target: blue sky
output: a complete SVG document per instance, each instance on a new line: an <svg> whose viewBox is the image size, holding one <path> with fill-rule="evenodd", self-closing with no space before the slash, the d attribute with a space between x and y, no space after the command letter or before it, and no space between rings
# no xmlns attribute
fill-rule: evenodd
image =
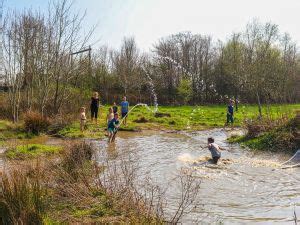
<svg viewBox="0 0 300 225"><path fill-rule="evenodd" d="M94 40L100 39L99 45L106 44L114 48L118 48L124 36L134 36L140 48L146 51L160 38L172 34L183 31L189 31L196 33L207 35L212 35L215 39L226 40L232 32L236 32L241 31L250 20L257 17L261 22L272 22L278 24L281 32L289 32L294 40L300 43L300 0L193 0L75 0L74 9L88 12L85 21L86 28L98 23L97 29L94 34ZM21 10L24 8L38 8L42 10L47 7L47 0L4 0L5 9L9 8Z"/></svg>

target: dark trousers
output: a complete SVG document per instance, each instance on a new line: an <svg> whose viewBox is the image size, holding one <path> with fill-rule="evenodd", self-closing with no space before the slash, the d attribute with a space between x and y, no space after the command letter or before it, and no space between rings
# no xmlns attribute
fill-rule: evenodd
<svg viewBox="0 0 300 225"><path fill-rule="evenodd" d="M97 118L98 116L98 107L91 107L91 118Z"/></svg>
<svg viewBox="0 0 300 225"><path fill-rule="evenodd" d="M208 161L212 163L214 164L217 164L219 159L221 158L219 157L213 157L213 158Z"/></svg>
<svg viewBox="0 0 300 225"><path fill-rule="evenodd" d="M234 120L233 118L233 114L227 113L227 125L229 122L233 124Z"/></svg>

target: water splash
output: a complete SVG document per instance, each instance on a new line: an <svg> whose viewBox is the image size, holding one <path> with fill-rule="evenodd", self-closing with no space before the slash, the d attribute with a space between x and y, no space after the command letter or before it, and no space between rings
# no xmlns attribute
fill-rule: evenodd
<svg viewBox="0 0 300 225"><path fill-rule="evenodd" d="M195 159L191 154L187 153L184 153L180 155L176 158L180 161L185 162L194 162L195 160Z"/></svg>
<svg viewBox="0 0 300 225"><path fill-rule="evenodd" d="M296 167L300 167L300 148L289 160L281 164L281 168L284 169L292 168Z"/></svg>
<svg viewBox="0 0 300 225"><path fill-rule="evenodd" d="M141 67L142 69L145 73L148 79L148 81L150 88L151 93L153 97L154 103L154 108L153 113L156 113L158 110L158 101L157 96L155 90L154 84L152 79L147 70L143 67ZM145 106L149 109L150 109L148 105L147 104L143 105ZM152 111L151 109L150 111Z"/></svg>
<svg viewBox="0 0 300 225"><path fill-rule="evenodd" d="M156 113L156 112L155 108L153 111L147 104L143 103L139 103L135 105L130 109L125 117L121 119L120 123L120 127L122 125L124 120L136 107L141 106L145 107L146 109L154 114Z"/></svg>

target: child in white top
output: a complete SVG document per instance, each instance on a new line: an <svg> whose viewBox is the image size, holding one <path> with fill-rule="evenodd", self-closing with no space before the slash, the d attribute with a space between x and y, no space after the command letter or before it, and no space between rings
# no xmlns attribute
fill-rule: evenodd
<svg viewBox="0 0 300 225"><path fill-rule="evenodd" d="M80 130L83 132L85 128L86 122L86 118L85 109L86 111L85 107L81 107L80 110Z"/></svg>

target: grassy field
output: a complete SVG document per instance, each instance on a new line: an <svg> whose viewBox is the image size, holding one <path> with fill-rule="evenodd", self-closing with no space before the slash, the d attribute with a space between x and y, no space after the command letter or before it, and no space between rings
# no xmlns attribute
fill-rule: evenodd
<svg viewBox="0 0 300 225"><path fill-rule="evenodd" d="M121 128L130 131L142 129L171 130L194 130L207 129L215 127L224 127L226 120L226 105L208 105L204 106L180 106L176 107L172 106L159 106L159 112L164 113L169 113L171 117L156 118L154 114L145 107L141 106L136 107L129 115L127 121L128 121L127 126L122 125ZM60 136L72 138L101 138L105 136L106 120L106 116L109 106L101 106L100 111L98 125L89 122L89 113L87 110L88 121L87 125L88 129L83 132L80 131L79 120L72 123L59 132ZM22 122L15 125L7 121L0 120L0 141L14 138L21 139L27 139L33 136L22 130ZM272 105L268 107L263 106L263 116L267 116L274 119L284 116L292 117L295 113L296 110L300 110L300 104L291 104L289 105ZM235 112L234 119L234 126L242 126L244 120L258 117L258 107L255 105L240 105L238 112Z"/></svg>
<svg viewBox="0 0 300 225"><path fill-rule="evenodd" d="M154 114L145 107L141 106L136 107L129 115L127 121L127 126L122 125L120 129L131 131L143 129L164 130L198 130L224 126L226 121L226 105L208 105L204 106L180 106L176 107L172 106L159 106L159 112L170 114L170 117L155 117ZM103 138L106 132L106 116L109 106L102 106L100 109L99 120L97 125L90 122L89 117L89 112L87 111L88 118L87 129L83 132L80 131L79 120L72 123L63 129L59 131L59 135L63 137L74 138ZM23 123L13 124L8 121L0 120L0 141L2 146L4 141L11 139L30 139L34 136L26 132L22 129ZM268 107L264 106L263 109L263 117L267 116L274 119L284 116L293 117L296 110L300 110L300 104L291 104L289 105L272 105ZM234 126L242 126L244 120L258 117L258 109L256 105L240 105L238 112L235 112L234 119Z"/></svg>
<svg viewBox="0 0 300 225"><path fill-rule="evenodd" d="M169 129L173 130L192 129L205 129L213 127L221 127L225 125L226 119L226 112L227 108L226 105L209 105L205 106L181 106L177 107L169 106L159 106L159 112L165 113L169 113L171 117L156 118L152 113L144 107L140 106L133 110L128 117L128 128L155 129ZM284 115L291 117L294 115L296 110L300 110L300 104L295 104L291 105L272 105L269 107L263 107L263 115L275 119ZM256 105L239 105L239 112L235 112L235 119L234 126L241 126L244 120L248 118L256 118L258 115L258 109ZM104 128L106 115L108 110L108 106L100 108L100 126ZM149 122L143 123L133 122L142 118L143 117Z"/></svg>

